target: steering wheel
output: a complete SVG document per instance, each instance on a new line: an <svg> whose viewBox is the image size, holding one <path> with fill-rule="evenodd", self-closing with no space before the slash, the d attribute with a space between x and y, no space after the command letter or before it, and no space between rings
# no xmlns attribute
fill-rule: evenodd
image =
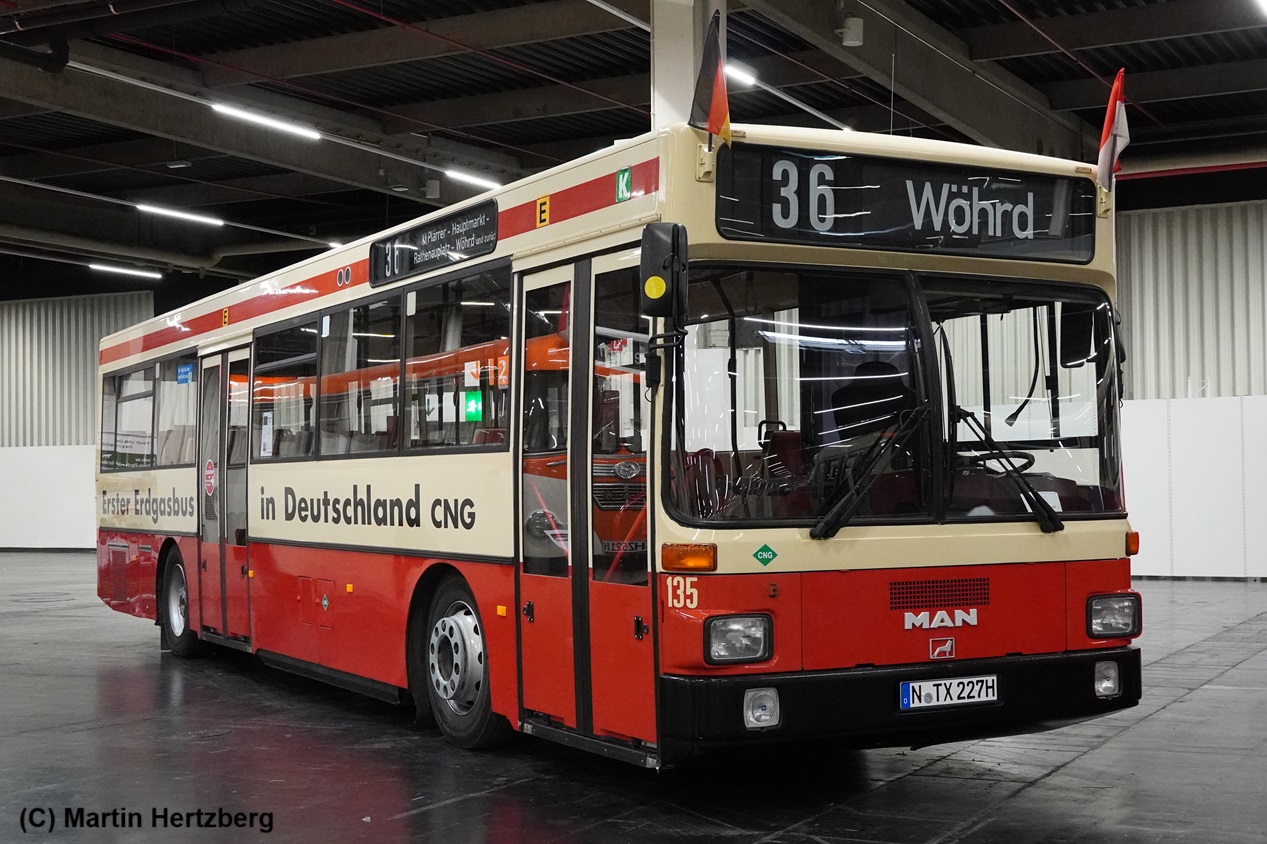
<svg viewBox="0 0 1267 844"><path fill-rule="evenodd" d="M1001 469L991 469L988 464L1000 462L1002 458L1007 457L1015 465L1019 472L1026 472L1034 466L1036 459L1034 455L1028 452L1012 450L1003 450L996 452L972 454L967 459L968 465L980 465L989 473L999 475L1006 473Z"/></svg>

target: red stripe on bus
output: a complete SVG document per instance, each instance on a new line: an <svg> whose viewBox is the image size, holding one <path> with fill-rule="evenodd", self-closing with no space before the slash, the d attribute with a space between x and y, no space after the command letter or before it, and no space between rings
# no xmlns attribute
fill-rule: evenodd
<svg viewBox="0 0 1267 844"><path fill-rule="evenodd" d="M617 185L618 173L610 173L544 196L549 196L549 224L557 223L612 206L617 204ZM498 232L499 240L536 230L538 198L504 210L499 213ZM659 161L657 157L631 166L631 199L658 190Z"/></svg>
<svg viewBox="0 0 1267 844"><path fill-rule="evenodd" d="M247 300L229 305L228 323L224 318L223 309L197 315L182 323L173 323L140 337L101 350L99 358L102 365L184 340L188 341L222 327L258 317L353 286L368 283L369 267L368 258L353 264L350 284L338 285L336 270L290 284L273 292L261 294ZM610 173L550 194L550 223L556 223L616 205L618 173ZM498 237L501 241L536 229L537 199L504 210L499 213ZM654 158L631 166L630 199L658 191L659 159Z"/></svg>
<svg viewBox="0 0 1267 844"><path fill-rule="evenodd" d="M365 259L351 265L351 280L339 285L339 268L227 306L229 320L225 322L223 309L195 316L184 322L172 324L143 336L103 349L100 354L100 364L105 364L148 351L185 339L192 339L220 328L264 315L353 286L368 283L369 261Z"/></svg>

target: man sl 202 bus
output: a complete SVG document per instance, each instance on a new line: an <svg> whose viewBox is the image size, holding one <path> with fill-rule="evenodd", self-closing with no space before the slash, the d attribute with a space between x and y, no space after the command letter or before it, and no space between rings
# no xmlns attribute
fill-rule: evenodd
<svg viewBox="0 0 1267 844"><path fill-rule="evenodd" d="M393 701L409 700L456 745L480 748L517 730L653 768L710 750L829 739L861 746L921 744L1051 728L1135 705L1140 697L1140 602L1129 581L1130 532L1121 491L1112 199L1078 162L910 138L755 126L736 127L733 146L713 148L697 130L680 125L629 141L225 291L102 340L99 594L112 609L154 620L177 657L214 645L255 653L268 663Z"/></svg>

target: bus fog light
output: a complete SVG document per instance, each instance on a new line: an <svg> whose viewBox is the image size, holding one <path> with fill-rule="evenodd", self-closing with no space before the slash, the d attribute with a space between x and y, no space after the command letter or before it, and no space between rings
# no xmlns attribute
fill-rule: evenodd
<svg viewBox="0 0 1267 844"><path fill-rule="evenodd" d="M706 622L705 640L706 644L705 657L709 664L728 664L766 661L771 655L771 618L764 615L748 615L744 616L727 616L711 618Z"/></svg>
<svg viewBox="0 0 1267 844"><path fill-rule="evenodd" d="M1120 694L1119 665L1114 661L1102 661L1095 664L1094 677L1094 685L1096 696L1103 698L1115 697Z"/></svg>
<svg viewBox="0 0 1267 844"><path fill-rule="evenodd" d="M1087 627L1088 636L1093 639L1104 639L1134 637L1140 633L1140 607L1138 595L1129 594L1095 596L1088 600Z"/></svg>
<svg viewBox="0 0 1267 844"><path fill-rule="evenodd" d="M780 719L780 708L778 692L773 688L746 689L744 700L744 716L745 726L749 729L763 729L778 726Z"/></svg>

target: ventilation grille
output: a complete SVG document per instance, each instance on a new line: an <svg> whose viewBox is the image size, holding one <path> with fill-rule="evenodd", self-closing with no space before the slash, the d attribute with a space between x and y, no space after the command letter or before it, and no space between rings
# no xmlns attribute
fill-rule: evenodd
<svg viewBox="0 0 1267 844"><path fill-rule="evenodd" d="M979 606L989 605L990 601L990 583L988 577L942 580L926 580L890 582L890 610Z"/></svg>

